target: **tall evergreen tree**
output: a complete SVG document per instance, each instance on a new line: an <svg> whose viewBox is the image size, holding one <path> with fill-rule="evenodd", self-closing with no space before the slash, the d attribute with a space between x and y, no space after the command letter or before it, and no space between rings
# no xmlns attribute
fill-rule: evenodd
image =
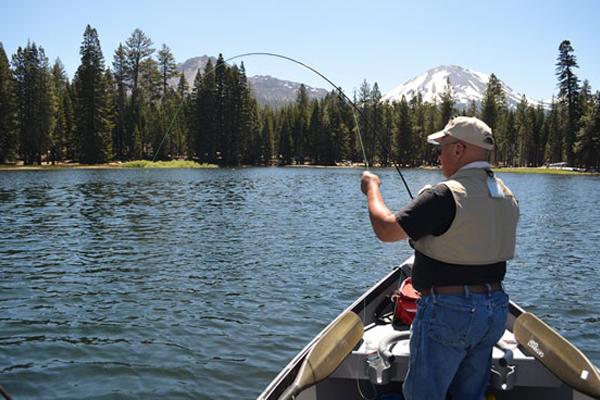
<svg viewBox="0 0 600 400"><path fill-rule="evenodd" d="M558 99L566 107L567 117L564 134L564 151L568 163L573 163L574 159L574 147L575 139L578 129L580 112L579 107L579 80L574 72L574 68L578 68L573 48L569 40L563 40L559 47L559 54L556 65L556 75L558 79L558 86L559 90Z"/></svg>
<svg viewBox="0 0 600 400"><path fill-rule="evenodd" d="M99 163L106 162L111 159L111 129L112 129L109 98L104 67L104 60L98 36L97 31L88 24L83 36L83 41L80 49L81 59L81 64L78 68L74 78L75 83L77 102L76 110L77 122L77 130L79 138L79 160L84 163Z"/></svg>
<svg viewBox="0 0 600 400"><path fill-rule="evenodd" d="M592 96L588 81L584 81L581 94L581 105L582 111L581 122L581 126L578 132L577 139L574 147L577 164L582 167L591 168L598 170L600 159L600 91L596 96Z"/></svg>
<svg viewBox="0 0 600 400"><path fill-rule="evenodd" d="M537 167L543 164L544 160L544 150L547 138L546 132L544 131L545 111L541 103L538 103L537 107L530 106L529 110L530 118L532 125L532 135L533 139L532 148L530 152L530 159L528 160L529 164Z"/></svg>
<svg viewBox="0 0 600 400"><path fill-rule="evenodd" d="M496 127L498 119L505 106L505 94L501 83L496 76L492 73L488 81L482 104L481 118L494 132Z"/></svg>
<svg viewBox="0 0 600 400"><path fill-rule="evenodd" d="M316 164L328 164L335 163L335 154L332 150L333 143L332 139L333 131L324 131L323 110L318 100L313 100L311 106L311 110L307 128L307 136L309 137L310 147L309 156Z"/></svg>
<svg viewBox="0 0 600 400"><path fill-rule="evenodd" d="M69 83L63 64L58 58L52 67L51 76L51 91L53 95L52 102L53 119L52 128L49 137L49 149L50 153L49 158L52 163L63 160L66 156L66 142L70 139L71 135L68 119L70 118L67 114L71 110L67 110L69 99L68 87Z"/></svg>
<svg viewBox="0 0 600 400"><path fill-rule="evenodd" d="M188 84L183 73L180 73L177 87L173 95L172 106L174 122L172 139L173 141L173 148L172 153L175 158L180 158L186 155L188 147L187 140L189 136L188 129L188 122L189 117L188 113L189 109L189 89Z"/></svg>
<svg viewBox="0 0 600 400"><path fill-rule="evenodd" d="M433 133L439 129L438 114L438 110L434 99L434 104L428 103L424 105L425 111L424 110L425 118L425 128L424 135L426 136ZM426 146L425 155L425 160L426 164L431 165L436 165L438 157L435 150L432 146ZM422 138L423 141L426 138Z"/></svg>
<svg viewBox="0 0 600 400"><path fill-rule="evenodd" d="M9 62L1 42L0 43L0 163L6 162L14 158L17 145L16 105L15 102L15 91L13 83L13 75L10 67Z"/></svg>
<svg viewBox="0 0 600 400"><path fill-rule="evenodd" d="M242 161L246 164L255 164L259 162L261 155L261 131L258 106L256 99L252 95L247 78L244 63L242 62L240 68L239 78L241 115L241 123L240 130L242 137Z"/></svg>
<svg viewBox="0 0 600 400"><path fill-rule="evenodd" d="M545 121L545 129L547 137L544 160L547 163L554 163L562 161L563 147L563 140L560 120L561 106L553 97L551 104L551 109L549 114Z"/></svg>
<svg viewBox="0 0 600 400"><path fill-rule="evenodd" d="M220 165L224 165L229 160L225 160L223 156L229 141L230 134L228 130L228 122L226 118L227 106L227 70L223 55L220 53L215 64L214 79L215 83L214 104L214 116L215 120L214 129L216 148L216 160Z"/></svg>
<svg viewBox="0 0 600 400"><path fill-rule="evenodd" d="M121 42L114 53L113 64L113 78L115 86L115 97L113 101L115 109L115 121L112 138L113 146L113 152L116 158L120 160L125 160L126 156L132 153L133 137L127 135L127 112L128 108L127 89L129 75L126 51Z"/></svg>
<svg viewBox="0 0 600 400"><path fill-rule="evenodd" d="M177 93L182 97L186 96L187 95L189 90L189 86L184 74L182 73L181 72L177 87Z"/></svg>
<svg viewBox="0 0 600 400"><path fill-rule="evenodd" d="M533 125L528 112L529 106L526 97L523 96L517 107L515 115L515 127L517 138L517 166L529 166L528 163L530 159L533 148Z"/></svg>
<svg viewBox="0 0 600 400"><path fill-rule="evenodd" d="M36 163L41 164L42 160L42 154L47 155L48 137L51 129L52 117L52 108L50 82L50 76L48 60L42 47L37 47L34 43L29 43L24 50L20 46L12 59L16 86L19 133L19 150L25 165Z"/></svg>
<svg viewBox="0 0 600 400"><path fill-rule="evenodd" d="M382 136L384 121L384 107L381 101L382 95L376 81L373 85L370 96L370 107L371 109L369 114L370 120L370 125L368 129L371 131L370 135L372 138L375 151L373 157L378 157L380 164L383 158L387 161L391 156L390 152L391 148Z"/></svg>
<svg viewBox="0 0 600 400"><path fill-rule="evenodd" d="M296 114L294 120L292 133L294 153L294 158L297 164L304 165L305 160L308 137L309 104L309 100L306 88L304 84L301 84L296 96Z"/></svg>
<svg viewBox="0 0 600 400"><path fill-rule="evenodd" d="M291 137L290 116L291 110L282 110L282 114L281 123L278 130L278 151L279 165L290 165L292 161Z"/></svg>
<svg viewBox="0 0 600 400"><path fill-rule="evenodd" d="M374 130L369 128L371 124L372 102L371 96L372 92L370 84L365 79L359 88L358 97L358 102L361 112L359 122L357 125L358 134L357 135L358 140L362 140L362 146L358 145L357 148L357 153L361 153L355 155L356 160L362 160L363 156L362 151L364 150L369 165L373 165L376 152L376 142ZM357 103L355 99L354 103Z"/></svg>
<svg viewBox="0 0 600 400"><path fill-rule="evenodd" d="M426 141L426 108L423 103L422 96L419 92L417 95L413 97L409 103L412 121L412 146L413 150L411 160L412 158L411 165L419 165L427 162L429 157L428 153L431 150Z"/></svg>
<svg viewBox="0 0 600 400"><path fill-rule="evenodd" d="M403 96L400 102L395 105L396 110L395 111L396 116L395 119L396 126L395 127L396 162L400 165L412 164L413 160L412 155L413 151L412 146L412 123L409 106L404 96Z"/></svg>
<svg viewBox="0 0 600 400"><path fill-rule="evenodd" d="M126 136L128 139L129 156L136 158L142 157L144 152L143 145L143 140L144 126L142 105L140 99L140 90L139 83L144 61L148 59L154 51L151 39L142 31L136 28L129 38L125 42L125 51L127 58L126 62L128 75L128 82L131 93L131 97L127 120L127 127Z"/></svg>
<svg viewBox="0 0 600 400"><path fill-rule="evenodd" d="M260 160L263 165L271 165L272 161L273 153L273 115L267 110L263 110L261 135L261 147Z"/></svg>
<svg viewBox="0 0 600 400"><path fill-rule="evenodd" d="M203 162L215 163L219 160L217 152L218 146L216 106L217 94L215 75L215 68L209 59L203 74L198 72L194 81L194 85L190 97L188 107L188 139L189 157L198 159Z"/></svg>
<svg viewBox="0 0 600 400"><path fill-rule="evenodd" d="M454 98L452 92L452 88L451 83L449 78L447 78L443 93L440 96L440 116L439 129L443 129L443 128L455 113L454 105L455 103Z"/></svg>
<svg viewBox="0 0 600 400"><path fill-rule="evenodd" d="M169 47L165 44L163 44L157 55L158 60L158 64L160 72L162 85L162 97L166 96L169 86L168 82L172 78L177 76L176 64L175 59Z"/></svg>
<svg viewBox="0 0 600 400"><path fill-rule="evenodd" d="M389 166L394 156L393 146L394 124L393 108L387 103L382 103L381 105L382 113L382 120L381 127L378 133L381 142L380 147L380 163L383 168Z"/></svg>

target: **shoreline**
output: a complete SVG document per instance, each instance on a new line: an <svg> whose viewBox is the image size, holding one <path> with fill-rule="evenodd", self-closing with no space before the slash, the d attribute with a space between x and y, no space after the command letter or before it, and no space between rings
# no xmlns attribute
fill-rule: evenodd
<svg viewBox="0 0 600 400"><path fill-rule="evenodd" d="M33 171L56 170L68 170L72 169L95 170L121 169L197 169L218 168L217 165L197 163L193 161L182 160L162 161L135 160L124 162L113 162L97 164L65 163L45 163L34 165L12 164L0 164L0 171Z"/></svg>
<svg viewBox="0 0 600 400"><path fill-rule="evenodd" d="M55 164L47 163L40 165L0 164L0 172L9 171L36 171L76 169L89 170L128 169L197 169L220 168L219 166L210 164L201 164L191 161L160 161L154 162L143 160L137 160L128 162L112 162L100 164L60 163ZM600 176L600 172L594 172L576 171L565 169L542 167L493 167L493 170L498 173L540 174L555 175L582 176ZM286 168L300 168L337 169L364 168L364 163L345 163L338 165L318 165L314 164L292 165L280 166ZM411 168L401 168L406 169L440 170L439 166L428 166L427 165ZM279 167L275 165L266 166L242 165L237 167L226 167L229 168L250 168ZM374 168L378 169L391 167L370 166Z"/></svg>

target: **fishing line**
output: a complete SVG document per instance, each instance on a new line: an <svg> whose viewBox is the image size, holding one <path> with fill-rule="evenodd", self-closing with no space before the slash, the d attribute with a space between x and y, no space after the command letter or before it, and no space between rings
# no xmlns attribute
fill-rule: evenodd
<svg viewBox="0 0 600 400"><path fill-rule="evenodd" d="M304 63L290 57L276 53L266 52L250 52L237 55L224 60L223 65L233 60L245 57L256 56L264 56L273 57L289 61L299 65L311 71L316 74L332 86L343 100L347 101L361 117L367 127L373 134L383 149L388 154L392 154L385 143L373 128L364 114L348 96L343 91L340 86L337 85L324 75L314 68ZM398 164L392 159L392 163L400 176L411 199L413 196L407 183L402 173ZM363 155L365 166L368 167L368 162L360 131L359 124L357 124L357 132ZM169 129L165 134L153 159L155 159L166 136L168 135L178 113L184 103L183 100L177 110ZM218 66L216 65L209 73L214 73Z"/></svg>

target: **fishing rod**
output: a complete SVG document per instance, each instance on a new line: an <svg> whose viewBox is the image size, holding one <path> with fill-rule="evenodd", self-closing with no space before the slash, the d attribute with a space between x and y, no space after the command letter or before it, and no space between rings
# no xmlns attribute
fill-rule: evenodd
<svg viewBox="0 0 600 400"><path fill-rule="evenodd" d="M299 65L307 69L316 74L332 86L339 96L351 105L356 112L361 116L367 127L372 133L387 154L391 154L388 147L373 128L361 109L345 94L341 88L320 72L314 68L302 62L288 56L269 52L250 52L237 55L224 60L223 66L228 62L241 58L253 56L264 56L273 57L289 61ZM400 176L407 191L412 200L413 196L407 183L402 173L398 164L392 159L393 165ZM165 138L169 133L179 112L179 109L183 103L178 108L168 129L161 141L153 159L155 159ZM359 125L357 122L357 132L364 159L365 165L368 168L367 158L360 131ZM209 72L214 72L217 66Z"/></svg>

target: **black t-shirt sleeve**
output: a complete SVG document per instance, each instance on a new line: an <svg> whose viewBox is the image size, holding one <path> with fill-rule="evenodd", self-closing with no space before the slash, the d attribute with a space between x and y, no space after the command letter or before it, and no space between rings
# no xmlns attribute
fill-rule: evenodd
<svg viewBox="0 0 600 400"><path fill-rule="evenodd" d="M431 188L422 191L417 198L396 213L396 220L412 240L418 240L425 236L430 235L439 236L446 232L449 228L454 220L456 209L456 205L451 191L445 184L439 184Z"/></svg>

